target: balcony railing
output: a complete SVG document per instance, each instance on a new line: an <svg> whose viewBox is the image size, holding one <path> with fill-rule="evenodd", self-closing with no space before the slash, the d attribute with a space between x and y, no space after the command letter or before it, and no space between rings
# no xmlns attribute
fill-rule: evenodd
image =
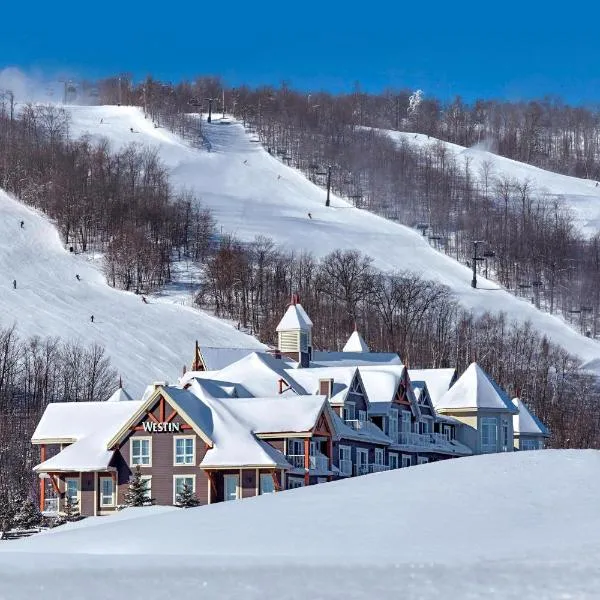
<svg viewBox="0 0 600 600"><path fill-rule="evenodd" d="M353 469L353 465L351 460L344 459L340 459L339 464L339 470L342 475L351 476L352 474Z"/></svg>
<svg viewBox="0 0 600 600"><path fill-rule="evenodd" d="M367 464L363 464L359 465L354 465L354 474L357 475L365 475L369 473L369 465Z"/></svg>
<svg viewBox="0 0 600 600"><path fill-rule="evenodd" d="M346 425L357 431L363 430L368 428L369 424L369 421L359 420L355 419L351 419L349 420L345 420Z"/></svg>
<svg viewBox="0 0 600 600"><path fill-rule="evenodd" d="M373 473L391 470L390 469L389 465L378 464L370 464L369 466L369 470L372 474Z"/></svg>
<svg viewBox="0 0 600 600"><path fill-rule="evenodd" d="M329 470L329 459L324 455L321 454L317 455L312 455L309 457L310 469L312 470L316 470L321 472Z"/></svg>
<svg viewBox="0 0 600 600"><path fill-rule="evenodd" d="M328 457L322 454L309 456L309 470L325 471L329 471L329 461ZM303 469L305 468L305 455L286 455L287 460L294 468Z"/></svg>
<svg viewBox="0 0 600 600"><path fill-rule="evenodd" d="M399 432L397 438L396 442L402 445L424 447L430 447L435 445L442 446L446 446L449 444L449 440L446 434L438 433L423 433L423 434L411 432Z"/></svg>

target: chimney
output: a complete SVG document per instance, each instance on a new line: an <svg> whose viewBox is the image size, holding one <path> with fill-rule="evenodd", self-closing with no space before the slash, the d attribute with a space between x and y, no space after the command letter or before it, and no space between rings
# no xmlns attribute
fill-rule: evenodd
<svg viewBox="0 0 600 600"><path fill-rule="evenodd" d="M290 305L295 305L300 304L300 299L298 294L297 293L293 293L292 292Z"/></svg>
<svg viewBox="0 0 600 600"><path fill-rule="evenodd" d="M329 399L331 398L333 386L333 378L327 379L319 379L319 395L325 395Z"/></svg>
<svg viewBox="0 0 600 600"><path fill-rule="evenodd" d="M164 380L166 381L156 381L152 384L155 390L159 387L164 387L168 386L168 381Z"/></svg>

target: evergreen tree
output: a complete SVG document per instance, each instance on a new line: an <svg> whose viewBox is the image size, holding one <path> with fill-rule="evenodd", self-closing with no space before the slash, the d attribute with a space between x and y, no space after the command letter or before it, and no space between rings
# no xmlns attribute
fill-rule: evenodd
<svg viewBox="0 0 600 600"><path fill-rule="evenodd" d="M153 503L155 501L148 497L146 482L143 481L139 464L137 465L134 474L130 479L128 489L124 496L125 506L130 507L136 507L145 506Z"/></svg>
<svg viewBox="0 0 600 600"><path fill-rule="evenodd" d="M181 493L177 496L177 500L176 505L183 508L188 508L198 506L200 503L193 490L192 486L186 483L184 483Z"/></svg>
<svg viewBox="0 0 600 600"><path fill-rule="evenodd" d="M13 523L15 528L25 530L39 527L42 523L43 517L36 504L31 499L25 498L14 515Z"/></svg>
<svg viewBox="0 0 600 600"><path fill-rule="evenodd" d="M14 524L15 508L8 497L5 496L0 499L0 535L6 532L12 528Z"/></svg>
<svg viewBox="0 0 600 600"><path fill-rule="evenodd" d="M79 506L79 502L76 500L73 501L70 496L67 495L65 501L65 520L68 522L76 521L80 519Z"/></svg>

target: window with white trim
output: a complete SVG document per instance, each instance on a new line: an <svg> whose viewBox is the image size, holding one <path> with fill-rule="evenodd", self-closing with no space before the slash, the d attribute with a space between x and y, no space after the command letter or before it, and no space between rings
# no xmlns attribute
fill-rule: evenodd
<svg viewBox="0 0 600 600"><path fill-rule="evenodd" d="M391 408L388 419L388 434L391 439L397 442L398 434L399 413L398 409Z"/></svg>
<svg viewBox="0 0 600 600"><path fill-rule="evenodd" d="M261 495L264 494L275 493L275 487L273 475L270 473L265 474L261 472L260 477L260 487L259 491Z"/></svg>
<svg viewBox="0 0 600 600"><path fill-rule="evenodd" d="M375 448L375 464L378 465L384 465L384 450L380 448Z"/></svg>
<svg viewBox="0 0 600 600"><path fill-rule="evenodd" d="M347 421L348 420L355 420L355 403L346 401L342 409L342 418Z"/></svg>
<svg viewBox="0 0 600 600"><path fill-rule="evenodd" d="M339 469L341 474L346 475L352 475L352 460L351 447L339 445Z"/></svg>
<svg viewBox="0 0 600 600"><path fill-rule="evenodd" d="M115 490L114 485L114 481L112 477L99 477L100 503L100 507L111 507L115 505L115 501L114 494Z"/></svg>
<svg viewBox="0 0 600 600"><path fill-rule="evenodd" d="M224 482L224 500L227 501L234 500L239 498L239 483L240 485L239 475L227 474L223 476Z"/></svg>
<svg viewBox="0 0 600 600"><path fill-rule="evenodd" d="M76 478L65 478L65 502L68 497L72 503L75 507L79 502L80 482L78 477Z"/></svg>
<svg viewBox="0 0 600 600"><path fill-rule="evenodd" d="M492 453L497 451L498 424L496 417L481 417L481 453Z"/></svg>
<svg viewBox="0 0 600 600"><path fill-rule="evenodd" d="M179 501L179 497L183 492L185 485L189 486L195 494L195 476L191 475L178 475L173 477L173 504L177 504Z"/></svg>
<svg viewBox="0 0 600 600"><path fill-rule="evenodd" d="M408 467L412 466L412 456L410 455L404 455L403 453L402 458L402 467Z"/></svg>
<svg viewBox="0 0 600 600"><path fill-rule="evenodd" d="M195 462L195 440L194 436L174 436L174 465L193 465Z"/></svg>
<svg viewBox="0 0 600 600"><path fill-rule="evenodd" d="M404 433L410 433L411 431L411 413L408 411L402 410L400 414L401 414L401 431Z"/></svg>
<svg viewBox="0 0 600 600"><path fill-rule="evenodd" d="M527 451L534 450L538 450L542 447L539 441L534 439L521 439L519 444L520 450Z"/></svg>
<svg viewBox="0 0 600 600"><path fill-rule="evenodd" d="M287 444L287 450L288 455L304 455L304 441L299 439L288 439Z"/></svg>
<svg viewBox="0 0 600 600"><path fill-rule="evenodd" d="M390 469L397 469L399 465L399 461L398 454L394 453L389 453L388 456L388 462Z"/></svg>
<svg viewBox="0 0 600 600"><path fill-rule="evenodd" d="M359 410L358 413L358 420L364 422L368 421L367 420L367 411L363 410Z"/></svg>
<svg viewBox="0 0 600 600"><path fill-rule="evenodd" d="M508 451L509 447L509 426L508 421L507 419L503 417L502 420L502 439L503 451Z"/></svg>
<svg viewBox="0 0 600 600"><path fill-rule="evenodd" d="M131 465L151 466L152 440L150 437L132 437L130 440Z"/></svg>

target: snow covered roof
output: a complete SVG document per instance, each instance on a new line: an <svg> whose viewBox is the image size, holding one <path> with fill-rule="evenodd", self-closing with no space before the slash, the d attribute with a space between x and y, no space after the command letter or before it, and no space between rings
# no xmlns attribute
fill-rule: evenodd
<svg viewBox="0 0 600 600"><path fill-rule="evenodd" d="M449 390L456 373L456 369L452 368L444 368L440 369L409 369L409 377L412 382L425 381L429 394L433 404L435 407L440 402L445 393Z"/></svg>
<svg viewBox="0 0 600 600"><path fill-rule="evenodd" d="M454 385L447 391L435 406L436 410L469 409L492 409L517 413L517 409L513 405L506 394L477 363L471 363Z"/></svg>
<svg viewBox="0 0 600 600"><path fill-rule="evenodd" d="M391 402L396 395L398 388L401 383L405 367L402 365L394 366L387 367L360 367L358 368L367 396L371 402Z"/></svg>
<svg viewBox="0 0 600 600"><path fill-rule="evenodd" d="M199 349L201 359L207 371L214 371L222 369L259 350L255 348L227 348L219 347L201 346Z"/></svg>
<svg viewBox="0 0 600 600"><path fill-rule="evenodd" d="M523 401L519 398L513 398L512 402L519 412L513 416L513 429L515 434L522 435L541 435L545 437L549 437L550 433L547 427L532 413L529 410Z"/></svg>
<svg viewBox="0 0 600 600"><path fill-rule="evenodd" d="M128 402L74 402L52 403L47 406L32 436L32 443L49 443L54 440L58 442L71 443L93 434L97 431L112 428L117 431L126 419L130 418L142 405L142 401L132 401Z"/></svg>
<svg viewBox="0 0 600 600"><path fill-rule="evenodd" d="M394 353L359 351L361 352L349 351L338 352L320 351L313 351L310 366L315 367L355 366L364 366L380 364L403 364L398 354Z"/></svg>
<svg viewBox="0 0 600 600"><path fill-rule="evenodd" d="M280 396L267 398L234 399L229 401L228 408L255 433L306 432L311 430L315 427L318 418L323 410L329 411L325 396L313 395L305 396Z"/></svg>
<svg viewBox="0 0 600 600"><path fill-rule="evenodd" d="M107 401L108 402L113 402L132 401L132 398L123 387L119 386Z"/></svg>
<svg viewBox="0 0 600 600"><path fill-rule="evenodd" d="M204 380L211 380L222 389L235 388L235 394L228 393L240 397L269 397L279 394L280 384L279 382L282 378L289 387L288 391L283 393L292 393L304 395L308 392L297 382L294 376L295 371L291 372L285 368L290 364L265 353L254 352L219 371L203 372L189 372L180 378L180 384L183 386L195 379Z"/></svg>
<svg viewBox="0 0 600 600"><path fill-rule="evenodd" d="M356 329L351 335L343 348L343 352L360 352L358 353L371 352L368 346L360 334Z"/></svg>
<svg viewBox="0 0 600 600"><path fill-rule="evenodd" d="M290 304L287 309L286 312L276 328L277 332L283 331L296 330L307 331L311 329L313 324L306 312L300 304Z"/></svg>
<svg viewBox="0 0 600 600"><path fill-rule="evenodd" d="M339 403L343 403L354 379L357 373L357 368L353 366L351 367L331 367L300 369L288 369L284 372L288 374L286 377L293 377L306 391L306 393L318 394L320 391L319 386L321 380L332 379L333 383L330 402L334 404Z"/></svg>

